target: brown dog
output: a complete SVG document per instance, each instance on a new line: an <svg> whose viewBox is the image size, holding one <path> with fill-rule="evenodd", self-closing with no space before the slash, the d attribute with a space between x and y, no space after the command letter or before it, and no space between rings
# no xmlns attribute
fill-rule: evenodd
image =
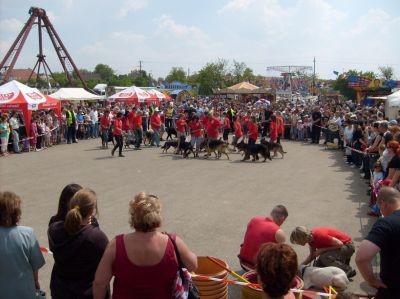
<svg viewBox="0 0 400 299"><path fill-rule="evenodd" d="M226 155L228 160L229 160L229 155L227 154L228 148L228 143L225 142L221 140L211 140L206 144L205 145L205 149L207 153L206 153L205 157L209 157L213 151L215 154L217 159L218 159L224 154Z"/></svg>
<svg viewBox="0 0 400 299"><path fill-rule="evenodd" d="M286 153L283 149L282 145L281 144L270 141L268 141L263 138L263 139L260 140L260 143L265 145L268 147L269 151L273 151L274 153L273 157L276 157L278 152L281 154L281 158L283 159L284 158L284 154Z"/></svg>

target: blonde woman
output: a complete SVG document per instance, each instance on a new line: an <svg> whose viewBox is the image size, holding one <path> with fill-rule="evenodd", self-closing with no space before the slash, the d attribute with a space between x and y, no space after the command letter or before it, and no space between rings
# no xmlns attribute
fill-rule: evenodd
<svg viewBox="0 0 400 299"><path fill-rule="evenodd" d="M316 266L321 267L334 266L340 268L345 271L348 277L350 278L356 275L355 270L349 265L351 257L354 254L355 250L352 238L340 231L332 228L324 227L314 228L310 230L303 226L297 226L292 232L290 238L291 243L303 246L309 244L310 254L302 264L307 264L311 263L315 259L319 258L316 262Z"/></svg>
<svg viewBox="0 0 400 299"><path fill-rule="evenodd" d="M98 227L94 227L91 223L92 216L96 214L97 210L97 197L94 191L85 188L76 192L70 201L69 208L64 221L59 221L52 223L49 227L48 232L49 244L55 261L51 276L50 288L52 299L72 298L87 299L93 298L91 288L95 272L102 256L108 243L107 237Z"/></svg>
<svg viewBox="0 0 400 299"><path fill-rule="evenodd" d="M178 263L176 258L173 244L167 235L158 231L162 221L160 200L155 196L141 191L129 204L130 223L135 232L119 235L110 242L98 267L93 285L94 299L103 299L111 278L114 277L113 290L113 299L143 298L152 299L168 299L172 298L173 283L178 270ZM178 236L170 235L175 241L183 263L189 271L194 271L197 267L197 257Z"/></svg>

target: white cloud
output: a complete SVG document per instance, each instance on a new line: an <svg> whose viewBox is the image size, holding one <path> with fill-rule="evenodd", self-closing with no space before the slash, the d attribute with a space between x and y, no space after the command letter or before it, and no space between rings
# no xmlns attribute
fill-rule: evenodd
<svg viewBox="0 0 400 299"><path fill-rule="evenodd" d="M118 11L117 16L122 18L127 16L130 12L135 12L140 10L144 8L149 5L149 0L125 0L121 7Z"/></svg>
<svg viewBox="0 0 400 299"><path fill-rule="evenodd" d="M223 13L227 11L242 11L247 9L254 0L233 0L224 5L219 11L218 9L218 13Z"/></svg>
<svg viewBox="0 0 400 299"><path fill-rule="evenodd" d="M204 46L208 39L207 34L197 27L180 24L176 23L172 17L167 15L163 15L157 20L158 26L157 33L172 38L179 40L185 39L189 42L194 44L198 46Z"/></svg>

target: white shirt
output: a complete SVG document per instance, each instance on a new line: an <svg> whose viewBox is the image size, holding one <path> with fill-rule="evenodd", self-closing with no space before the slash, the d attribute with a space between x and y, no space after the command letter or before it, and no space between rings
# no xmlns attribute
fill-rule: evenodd
<svg viewBox="0 0 400 299"><path fill-rule="evenodd" d="M98 121L98 111L96 110L91 110L89 116L90 114L90 116L92 123L92 124L96 124Z"/></svg>
<svg viewBox="0 0 400 299"><path fill-rule="evenodd" d="M13 130L14 128L15 130L19 129L19 124L18 120L14 117L12 117L11 119L10 117L9 123Z"/></svg>

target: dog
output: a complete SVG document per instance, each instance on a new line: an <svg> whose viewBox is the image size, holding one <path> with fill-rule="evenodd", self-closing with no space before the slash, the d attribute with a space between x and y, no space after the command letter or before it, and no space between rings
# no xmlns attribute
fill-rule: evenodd
<svg viewBox="0 0 400 299"><path fill-rule="evenodd" d="M271 153L272 150L274 153L273 157L276 157L278 152L281 154L281 158L283 159L284 158L284 154L286 153L283 149L282 145L278 143L270 141L268 141L263 138L260 141L260 143L266 145Z"/></svg>
<svg viewBox="0 0 400 299"><path fill-rule="evenodd" d="M259 154L265 159L261 162L266 162L266 159L272 160L269 149L268 149L267 145L263 144L259 144L249 145L243 141L242 141L236 145L239 151L243 151L244 153L244 158L241 160L244 161L249 160L251 155L253 157L252 161L255 162L253 161L259 160L259 158L258 154Z"/></svg>
<svg viewBox="0 0 400 299"><path fill-rule="evenodd" d="M190 153L192 153L194 158L196 156L191 143L186 141L186 137L185 136L181 136L180 138L179 147L177 150L178 153L182 153L183 157L184 158L188 158Z"/></svg>
<svg viewBox="0 0 400 299"><path fill-rule="evenodd" d="M130 148L130 145L135 145L135 138L134 134L130 133L129 133L126 135L124 147L126 148Z"/></svg>
<svg viewBox="0 0 400 299"><path fill-rule="evenodd" d="M169 140L168 142L167 140L161 148L163 149L162 153L167 153L168 149L172 147L176 149L178 145L178 141L176 140Z"/></svg>
<svg viewBox="0 0 400 299"><path fill-rule="evenodd" d="M171 139L172 141L172 138L173 140L172 135L176 136L174 137L177 138L177 132L175 128L171 127L167 128L166 127L166 131L167 135L166 140Z"/></svg>
<svg viewBox="0 0 400 299"><path fill-rule="evenodd" d="M216 156L217 159L219 159L224 153L229 161L229 156L227 153L228 147L228 143L225 142L221 140L210 140L205 146L206 153L205 157L207 157L208 158L211 154L213 151Z"/></svg>
<svg viewBox="0 0 400 299"><path fill-rule="evenodd" d="M331 266L322 268L304 265L300 265L299 270L302 278L304 282L304 288L308 289L312 287L322 289L327 286L331 286L338 290L342 291L346 289L349 283L349 280L345 272L341 269L337 267Z"/></svg>
<svg viewBox="0 0 400 299"><path fill-rule="evenodd" d="M150 144L151 144L154 132L152 129L150 129L146 131L143 135L143 144L146 146Z"/></svg>

